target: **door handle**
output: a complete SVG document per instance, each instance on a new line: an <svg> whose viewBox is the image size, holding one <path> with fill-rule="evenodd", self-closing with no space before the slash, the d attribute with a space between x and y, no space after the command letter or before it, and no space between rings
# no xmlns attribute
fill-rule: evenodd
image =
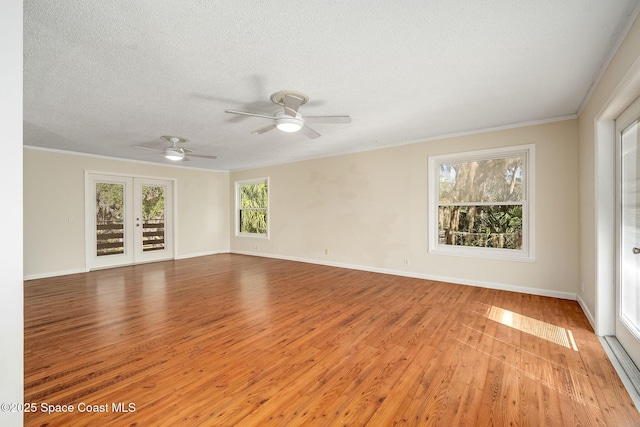
<svg viewBox="0 0 640 427"><path fill-rule="evenodd" d="M633 254L640 254L640 248L636 247L635 246L632 250Z"/></svg>

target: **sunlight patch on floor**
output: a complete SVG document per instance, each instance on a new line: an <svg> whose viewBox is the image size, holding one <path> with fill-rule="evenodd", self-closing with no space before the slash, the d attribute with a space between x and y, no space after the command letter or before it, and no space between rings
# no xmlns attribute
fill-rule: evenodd
<svg viewBox="0 0 640 427"><path fill-rule="evenodd" d="M489 319L529 334L549 341L562 346L578 351L572 332L564 328L510 311L492 305L486 315Z"/></svg>

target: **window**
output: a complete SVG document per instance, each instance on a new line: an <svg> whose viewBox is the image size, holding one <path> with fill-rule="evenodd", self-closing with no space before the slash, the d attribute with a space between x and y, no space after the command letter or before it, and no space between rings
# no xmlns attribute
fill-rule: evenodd
<svg viewBox="0 0 640 427"><path fill-rule="evenodd" d="M236 235L268 237L268 178L263 178L259 179L236 182L236 208L237 214Z"/></svg>
<svg viewBox="0 0 640 427"><path fill-rule="evenodd" d="M533 197L534 145L521 146L429 157L430 194L429 203L429 249L431 253L465 256L532 261L534 257L533 242Z"/></svg>

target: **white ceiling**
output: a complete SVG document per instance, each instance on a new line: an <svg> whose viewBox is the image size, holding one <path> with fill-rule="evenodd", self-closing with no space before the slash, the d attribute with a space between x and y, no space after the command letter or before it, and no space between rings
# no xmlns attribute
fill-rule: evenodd
<svg viewBox="0 0 640 427"><path fill-rule="evenodd" d="M170 164L161 154L131 147L156 141L162 147L161 134L189 137L188 149L218 156L218 160L195 159L182 165L219 170L233 170L422 141L441 136L515 124L575 116L638 10L639 0L418 0L410 1L376 0L270 1L166 0L162 1L24 0L24 145ZM272 123L266 119L225 114L225 108L272 114L282 109L268 99L277 90L300 91L311 98L299 111L307 115L351 115L352 124L312 124L322 136L313 140L300 133L289 134L276 130L258 136L250 133Z"/></svg>

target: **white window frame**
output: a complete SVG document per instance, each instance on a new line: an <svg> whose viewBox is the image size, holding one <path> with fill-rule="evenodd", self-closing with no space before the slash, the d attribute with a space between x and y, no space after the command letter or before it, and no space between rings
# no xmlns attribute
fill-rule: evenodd
<svg viewBox="0 0 640 427"><path fill-rule="evenodd" d="M428 218L429 250L430 254L516 261L535 262L535 214L535 144L524 145L451 154L430 156L428 160L429 194ZM523 182L523 197L522 204L523 208L522 249L510 249L460 246L440 244L438 237L439 176L440 164L445 163L457 163L504 158L523 155L524 161L522 166Z"/></svg>
<svg viewBox="0 0 640 427"><path fill-rule="evenodd" d="M270 195L271 191L269 177L262 177L253 179L241 180L235 182L235 235L240 237L269 238L270 222L270 214L269 210L270 204ZM266 182L267 188L267 206L266 211L267 233L255 233L241 232L240 230L241 192L240 190L243 185L261 184Z"/></svg>

